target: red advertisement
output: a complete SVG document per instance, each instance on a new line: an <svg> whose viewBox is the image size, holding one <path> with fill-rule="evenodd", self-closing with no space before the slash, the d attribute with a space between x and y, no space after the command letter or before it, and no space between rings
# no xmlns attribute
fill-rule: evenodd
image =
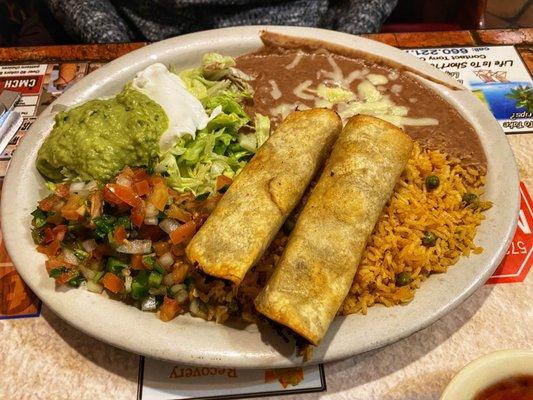
<svg viewBox="0 0 533 400"><path fill-rule="evenodd" d="M532 252L533 254L533 203L524 183L521 181L520 186L521 199L518 226L515 235L504 259L491 278L487 282L488 284L522 282L527 275L533 262Z"/></svg>

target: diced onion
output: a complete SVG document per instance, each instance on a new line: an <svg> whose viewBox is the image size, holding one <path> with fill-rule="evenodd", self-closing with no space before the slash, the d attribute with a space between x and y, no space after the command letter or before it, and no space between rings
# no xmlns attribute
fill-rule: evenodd
<svg viewBox="0 0 533 400"><path fill-rule="evenodd" d="M84 190L86 186L87 185L83 182L72 182L69 189L70 193L77 193Z"/></svg>
<svg viewBox="0 0 533 400"><path fill-rule="evenodd" d="M155 311L157 307L157 301L155 297L156 296L149 296L141 303L141 307L142 311Z"/></svg>
<svg viewBox="0 0 533 400"><path fill-rule="evenodd" d="M97 244L95 240L94 239L90 239L82 242L81 244L83 248L86 252L91 252L97 248Z"/></svg>
<svg viewBox="0 0 533 400"><path fill-rule="evenodd" d="M117 184L128 187L131 187L132 183L131 180L121 175L120 174L117 178Z"/></svg>
<svg viewBox="0 0 533 400"><path fill-rule="evenodd" d="M88 290L95 293L102 293L103 289L103 286L100 284L96 283L91 280L88 280L86 285L87 289Z"/></svg>
<svg viewBox="0 0 533 400"><path fill-rule="evenodd" d="M126 276L125 278L125 282L124 284L125 290L127 293L131 292L131 287L133 279L132 276Z"/></svg>
<svg viewBox="0 0 533 400"><path fill-rule="evenodd" d="M116 248L117 252L128 254L145 254L150 253L152 245L152 240L133 240L131 241L127 241Z"/></svg>
<svg viewBox="0 0 533 400"><path fill-rule="evenodd" d="M162 281L165 286L172 286L174 283L174 278L172 273L169 273L163 277L163 281Z"/></svg>
<svg viewBox="0 0 533 400"><path fill-rule="evenodd" d="M164 268L166 269L171 266L174 262L174 260L171 253L169 252L168 252L164 254L158 259L160 265Z"/></svg>
<svg viewBox="0 0 533 400"><path fill-rule="evenodd" d="M92 280L95 276L96 272L82 265L80 265L79 268L83 275L87 280Z"/></svg>
<svg viewBox="0 0 533 400"><path fill-rule="evenodd" d="M173 219L164 219L159 223L159 227L169 235L181 225L179 222Z"/></svg>
<svg viewBox="0 0 533 400"><path fill-rule="evenodd" d="M73 265L79 265L79 261L78 259L72 250L68 249L64 249L62 254L66 262Z"/></svg>
<svg viewBox="0 0 533 400"><path fill-rule="evenodd" d="M147 218L151 217L155 217L158 215L159 211L152 203L148 202L147 202L145 211L145 215Z"/></svg>
<svg viewBox="0 0 533 400"><path fill-rule="evenodd" d="M97 189L98 187L98 186L97 182L93 180L93 181L88 182L85 187L85 191L90 192L91 192Z"/></svg>
<svg viewBox="0 0 533 400"><path fill-rule="evenodd" d="M145 218L144 223L146 225L158 225L159 222L157 217L155 216L153 217L149 217Z"/></svg>

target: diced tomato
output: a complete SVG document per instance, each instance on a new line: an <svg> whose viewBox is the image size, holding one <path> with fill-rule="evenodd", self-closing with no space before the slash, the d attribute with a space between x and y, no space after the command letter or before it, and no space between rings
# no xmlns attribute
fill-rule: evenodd
<svg viewBox="0 0 533 400"><path fill-rule="evenodd" d="M105 200L109 203L117 205L119 204L123 204L123 201L110 190L106 184L103 189L103 196Z"/></svg>
<svg viewBox="0 0 533 400"><path fill-rule="evenodd" d="M137 270L147 269L143 262L143 255L140 255L136 254L138 255L133 255L131 261L131 265L132 269Z"/></svg>
<svg viewBox="0 0 533 400"><path fill-rule="evenodd" d="M185 247L183 243L182 244L174 245L172 245L171 250L172 254L177 258L185 256Z"/></svg>
<svg viewBox="0 0 533 400"><path fill-rule="evenodd" d="M185 279L189 270L189 265L181 261L177 261L173 266L172 276L174 280L174 283L179 284L177 283L182 283Z"/></svg>
<svg viewBox="0 0 533 400"><path fill-rule="evenodd" d="M139 229L138 234L138 238L141 239L146 239L150 240L154 242L159 240L165 236L165 231L161 230L159 226L155 225L144 225Z"/></svg>
<svg viewBox="0 0 533 400"><path fill-rule="evenodd" d="M210 213L212 212L222 197L222 195L221 194L217 194L209 197L205 200L203 201L202 206Z"/></svg>
<svg viewBox="0 0 533 400"><path fill-rule="evenodd" d="M167 201L169 197L168 188L164 182L159 182L154 185L150 194L147 201L154 205L159 211L163 211L166 205Z"/></svg>
<svg viewBox="0 0 533 400"><path fill-rule="evenodd" d="M169 236L173 244L177 244L181 243L192 236L196 230L196 223L193 221L189 221L181 225L169 234Z"/></svg>
<svg viewBox="0 0 533 400"><path fill-rule="evenodd" d="M40 201L39 200L38 206L40 209L47 212L52 210L56 204L60 201L59 197L55 195L51 195Z"/></svg>
<svg viewBox="0 0 533 400"><path fill-rule="evenodd" d="M135 168L134 170L133 168L133 178L134 182L139 182L144 180L148 180L150 179L150 175L143 169L139 168Z"/></svg>
<svg viewBox="0 0 533 400"><path fill-rule="evenodd" d="M40 243L45 245L53 241L55 237L51 228L47 227L43 230L44 235Z"/></svg>
<svg viewBox="0 0 533 400"><path fill-rule="evenodd" d="M55 239L61 242L62 241L63 241L68 229L66 225L56 225L52 230L53 234Z"/></svg>
<svg viewBox="0 0 533 400"><path fill-rule="evenodd" d="M52 257L47 260L46 259L45 266L47 271L49 274L51 270L56 268L63 267L65 266L65 262L56 257Z"/></svg>
<svg viewBox="0 0 533 400"><path fill-rule="evenodd" d="M98 217L102 214L103 210L103 196L102 191L98 190L91 194L90 199L91 205L90 210L90 214L92 218L94 218Z"/></svg>
<svg viewBox="0 0 533 400"><path fill-rule="evenodd" d="M110 184L104 186L109 189L109 191L117 197L123 202L124 202L132 207L139 207L142 205L142 201L138 195L134 192L132 188L117 184Z"/></svg>
<svg viewBox="0 0 533 400"><path fill-rule="evenodd" d="M233 180L230 178L224 175L220 175L217 177L216 186L216 190L218 191L225 188L230 186L232 184Z"/></svg>
<svg viewBox="0 0 533 400"><path fill-rule="evenodd" d="M53 240L50 244L46 245L41 245L37 246L37 250L41 253L46 255L49 257L53 257L57 254L61 247L60 245L60 241L58 240Z"/></svg>
<svg viewBox="0 0 533 400"><path fill-rule="evenodd" d="M105 244L99 244L95 250L93 250L92 255L96 260L101 260L104 254L105 255L111 255L113 254L113 250L109 245Z"/></svg>
<svg viewBox="0 0 533 400"><path fill-rule="evenodd" d="M135 182L133 185L135 192L140 196L144 196L150 193L150 185L148 180L141 180L143 181Z"/></svg>
<svg viewBox="0 0 533 400"><path fill-rule="evenodd" d="M79 221L83 218L86 208L82 203L80 196L75 194L71 194L67 202L61 209L61 214L65 219L73 221Z"/></svg>
<svg viewBox="0 0 533 400"><path fill-rule="evenodd" d="M170 248L169 243L165 241L160 241L152 244L153 247L158 257L168 252Z"/></svg>
<svg viewBox="0 0 533 400"><path fill-rule="evenodd" d="M145 209L144 204L140 203L143 204L139 207L136 207L131 210L131 220L134 225L138 227L139 227L143 224L145 217Z"/></svg>
<svg viewBox="0 0 533 400"><path fill-rule="evenodd" d="M107 289L113 293L118 293L122 290L124 286L124 282L116 275L110 272L107 272L101 279L100 281L106 289Z"/></svg>
<svg viewBox="0 0 533 400"><path fill-rule="evenodd" d="M69 189L70 189L70 185L66 183L64 183L62 184L56 185L55 192L56 195L63 198L67 198L70 192Z"/></svg>
<svg viewBox="0 0 533 400"><path fill-rule="evenodd" d="M165 296L163 303L160 308L160 319L165 322L169 321L173 319L183 310L179 303L175 299Z"/></svg>
<svg viewBox="0 0 533 400"><path fill-rule="evenodd" d="M123 226L119 226L115 228L113 237L115 242L119 244L122 244L127 237L127 233L124 227Z"/></svg>
<svg viewBox="0 0 533 400"><path fill-rule="evenodd" d="M172 204L165 212L166 215L170 218L176 219L177 220L182 223L190 221L192 217L191 213L185 210L176 204Z"/></svg>

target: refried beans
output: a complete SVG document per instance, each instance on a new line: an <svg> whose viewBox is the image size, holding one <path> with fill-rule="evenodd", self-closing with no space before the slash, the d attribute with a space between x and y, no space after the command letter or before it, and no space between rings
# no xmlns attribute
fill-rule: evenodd
<svg viewBox="0 0 533 400"><path fill-rule="evenodd" d="M356 51L349 57L347 53L340 54L335 47L329 47L325 43L302 40L302 47L296 48L296 38L291 38L291 47L286 49L264 39L266 45L257 52L243 55L236 59L238 68L254 79L249 82L254 89L253 102L246 107L251 116L257 113L270 116L274 128L287 113L295 109L319 107L321 103L317 103L316 87L321 84L331 87L340 85L357 94L362 81L373 81L374 87L399 109L403 109L406 120L412 121L402 126L406 132L423 146L429 149L439 149L458 159L462 164L475 166L486 171L487 161L482 147L474 128L445 100L425 85L410 72L398 66L394 66L372 56L366 57ZM339 111L336 104L332 107ZM433 125L430 120L436 120Z"/></svg>

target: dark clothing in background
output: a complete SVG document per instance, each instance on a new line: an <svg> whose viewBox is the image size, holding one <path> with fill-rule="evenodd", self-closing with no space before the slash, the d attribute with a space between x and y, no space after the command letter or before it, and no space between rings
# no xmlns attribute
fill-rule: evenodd
<svg viewBox="0 0 533 400"><path fill-rule="evenodd" d="M45 0L53 13L69 33L88 43L124 42L138 40L155 41L185 33L209 29L241 25L288 25L321 27L355 34L379 31L381 25L397 4L397 0L84 0Z"/></svg>

